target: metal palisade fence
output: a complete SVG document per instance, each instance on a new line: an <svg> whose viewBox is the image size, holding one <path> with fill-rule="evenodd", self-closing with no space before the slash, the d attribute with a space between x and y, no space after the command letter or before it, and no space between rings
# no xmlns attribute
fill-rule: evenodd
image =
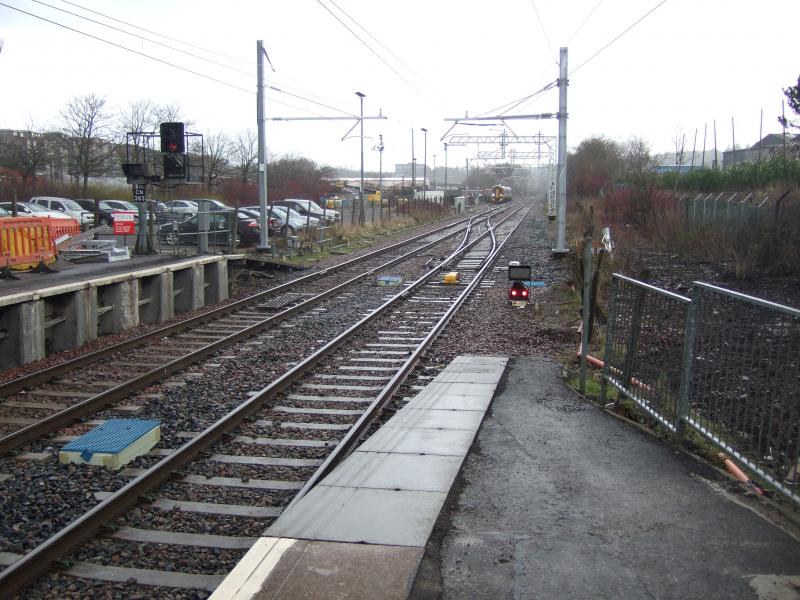
<svg viewBox="0 0 800 600"><path fill-rule="evenodd" d="M690 428L735 459L756 476L800 504L800 318L799 310L696 281L689 297L685 297L615 273L613 277L606 342L602 393L604 401L609 384L680 439Z"/></svg>
<svg viewBox="0 0 800 600"><path fill-rule="evenodd" d="M692 197L685 195L679 199L680 210L687 224L721 223L729 225L750 225L763 219L774 219L775 203L767 196L760 197L752 193L721 193L701 193Z"/></svg>

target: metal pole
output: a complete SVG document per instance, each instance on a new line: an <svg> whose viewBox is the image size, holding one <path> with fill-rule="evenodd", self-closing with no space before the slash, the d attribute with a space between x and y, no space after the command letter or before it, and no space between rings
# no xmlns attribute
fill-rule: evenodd
<svg viewBox="0 0 800 600"><path fill-rule="evenodd" d="M416 165L414 139L414 130L412 127L411 132L411 138L412 160L412 200L414 204L414 210L416 213L416 196L415 192L416 180Z"/></svg>
<svg viewBox="0 0 800 600"><path fill-rule="evenodd" d="M267 250L269 246L268 233L268 222L267 206L268 202L267 189L266 139L265 128L266 119L264 102L265 94L264 70L263 59L265 53L262 40L257 40L257 47L257 124L258 146L258 178L260 225L260 232L258 249Z"/></svg>
<svg viewBox="0 0 800 600"><path fill-rule="evenodd" d="M736 153L735 136L734 117L731 118L732 132L733 156L733 165L735 168L736 162Z"/></svg>
<svg viewBox="0 0 800 600"><path fill-rule="evenodd" d="M364 153L363 142L364 138L363 123L363 100L366 95L360 92L356 92L356 94L360 99L360 181L359 204L359 225L365 225L364 205L363 203L364 197Z"/></svg>
<svg viewBox="0 0 800 600"><path fill-rule="evenodd" d="M701 162L701 171L704 170L705 166L706 140L707 128L707 122L706 124L705 122L704 127L703 146Z"/></svg>
<svg viewBox="0 0 800 600"><path fill-rule="evenodd" d="M555 253L565 253L569 250L566 246L566 193L567 145L567 88L568 84L567 47L560 47L560 74L558 82L559 90L559 110L558 119L559 125L557 179L556 184L557 206L557 221L556 244Z"/></svg>
<svg viewBox="0 0 800 600"><path fill-rule="evenodd" d="M713 121L713 125L714 145L714 169L718 169L719 168L718 161L717 144L716 129L716 123L714 119Z"/></svg>
<svg viewBox="0 0 800 600"><path fill-rule="evenodd" d="M447 147L447 143L444 143L445 161L444 184L444 194L446 197L447 190L448 162ZM443 202L444 204L444 200L443 198Z"/></svg>
<svg viewBox="0 0 800 600"><path fill-rule="evenodd" d="M380 205L379 214L381 222L383 221L383 214L382 173L382 154L384 147L382 137L382 133L379 136L379 189Z"/></svg>
<svg viewBox="0 0 800 600"><path fill-rule="evenodd" d="M584 238L584 265L583 288L582 319L581 349L580 364L580 389L581 393L585 393L585 386L587 371L587 359L589 338L591 303L592 255L592 240L593 232L592 213L590 207L590 221L587 227Z"/></svg>
<svg viewBox="0 0 800 600"><path fill-rule="evenodd" d="M761 154L763 143L762 145L763 135L763 109L761 109L760 116L759 138L758 157L758 161L761 162Z"/></svg>
<svg viewBox="0 0 800 600"><path fill-rule="evenodd" d="M427 128L420 128L424 133L424 153L423 176L423 201L427 201L427 193L426 189L427 177Z"/></svg>

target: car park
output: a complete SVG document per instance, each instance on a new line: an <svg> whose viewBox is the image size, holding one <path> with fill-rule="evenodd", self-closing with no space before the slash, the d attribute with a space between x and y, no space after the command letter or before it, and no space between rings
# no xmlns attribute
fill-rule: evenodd
<svg viewBox="0 0 800 600"><path fill-rule="evenodd" d="M270 205L269 210L270 216L276 216L280 222L279 232L283 235L295 235L299 231L305 230L307 228L315 228L319 226L319 220L314 217L309 217L302 215L291 208L286 206L282 206Z"/></svg>
<svg viewBox="0 0 800 600"><path fill-rule="evenodd" d="M197 203L191 200L174 200L163 203L166 210L166 216L167 220L183 220L188 218L197 214L198 211L198 207Z"/></svg>
<svg viewBox="0 0 800 600"><path fill-rule="evenodd" d="M198 233L199 215L194 215L179 223L168 222L159 227L159 237L169 245L175 245L179 240L180 244L187 245L196 244L198 240ZM209 214L208 243L214 245L227 245L230 240L229 235L233 211L229 209L225 211L215 211ZM245 245L256 243L260 240L260 229L258 221L245 213L239 212L237 222L236 242Z"/></svg>
<svg viewBox="0 0 800 600"><path fill-rule="evenodd" d="M62 219L72 219L73 217L61 212L47 209L42 206L35 204L23 202L17 202L17 212L18 216L37 217L48 217ZM0 207L7 211L11 216L12 212L12 201L0 202Z"/></svg>
<svg viewBox="0 0 800 600"><path fill-rule="evenodd" d="M332 224L341 220L341 214L337 211L332 209L322 208L316 203L310 200L302 199L285 199L272 202L274 206L285 206L293 209L304 217L309 215L317 219L321 223Z"/></svg>
<svg viewBox="0 0 800 600"><path fill-rule="evenodd" d="M282 225L280 220L277 214L269 214L268 218L269 226L269 233L272 235L278 234ZM240 208L240 213L244 214L256 220L260 224L261 220L260 209L253 207Z"/></svg>
<svg viewBox="0 0 800 600"><path fill-rule="evenodd" d="M194 199L193 201L201 208L203 202L207 203L209 207L209 210L231 210L232 208L221 201L216 199Z"/></svg>
<svg viewBox="0 0 800 600"><path fill-rule="evenodd" d="M41 197L35 197L31 198L30 202L44 207L48 209L61 212L77 220L80 225L90 224L94 223L94 215L80 206L76 201L64 198L43 196Z"/></svg>
<svg viewBox="0 0 800 600"><path fill-rule="evenodd" d="M111 225L113 222L113 210L106 205L104 205L104 201L101 201L96 204L95 200L87 199L78 199L74 200L84 209L93 213L93 214L97 213L97 217L98 225Z"/></svg>

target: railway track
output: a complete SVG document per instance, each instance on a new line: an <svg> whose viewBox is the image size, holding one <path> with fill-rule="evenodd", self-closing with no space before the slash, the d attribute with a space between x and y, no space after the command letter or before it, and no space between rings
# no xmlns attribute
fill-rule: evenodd
<svg viewBox="0 0 800 600"><path fill-rule="evenodd" d="M377 272L427 250L433 251L437 244L457 235L464 227L463 221L421 235L330 268L315 272L195 317L21 377L0 385L0 455L15 450L43 435L85 418L100 409L115 405L137 391L162 379L169 374L178 372L222 349L278 325ZM143 404L159 397L145 394L126 405L118 405L116 409L120 414L134 415L141 411Z"/></svg>
<svg viewBox="0 0 800 600"><path fill-rule="evenodd" d="M72 553L73 564L57 577L98 579L123 582L128 586L162 586L212 591L223 577L219 572L229 570L260 533L292 498L300 498L345 457L375 424L383 409L403 384L423 353L478 282L496 255L495 227L490 227L476 241L464 242L441 267L461 260L456 268L463 276L458 286L445 286L435 280L441 269L432 269L396 294L385 295L375 307L364 306L360 319L270 382L243 402L240 398L204 431L174 431L165 436L162 445L117 477L130 480L115 491L96 490L92 496L100 503L24 556L0 552L0 561L10 566L0 574L0 585L9 590L20 590L52 563ZM160 568L165 554L179 559L185 570ZM252 344L261 344L266 334L260 333ZM353 296L339 296L339 301L348 304ZM159 548L142 554L136 548ZM511 229L506 222L496 228ZM105 535L91 539L101 529ZM414 267L425 272L424 264ZM466 231L474 237L474 227Z"/></svg>

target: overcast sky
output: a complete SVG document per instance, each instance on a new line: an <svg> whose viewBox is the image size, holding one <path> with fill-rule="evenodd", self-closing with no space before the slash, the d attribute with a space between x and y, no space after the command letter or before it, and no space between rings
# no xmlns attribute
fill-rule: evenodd
<svg viewBox="0 0 800 600"><path fill-rule="evenodd" d="M85 0L67 1L0 0L0 128L44 128L58 124L58 113L71 97L91 93L106 97L111 105L120 108L139 98L179 104L197 132L233 135L256 126L256 40L262 38L276 72L267 69L267 84L325 104L328 108L272 90L267 95L267 117L358 114L357 90L365 94L364 115L376 115L380 109L389 119L365 121L365 169L378 170L377 135L384 134L384 170L411 159L411 129L416 129L416 157L423 162L423 127L427 128L427 164L445 163L441 137L450 126L443 119L484 113L535 92L558 77L558 47L569 47L569 148L595 134L622 141L634 135L648 140L654 153L672 149L677 131L686 133L689 150L697 127L699 152L705 125L709 125L707 147L713 148L712 123L716 118L718 148L731 146L731 121L734 117L737 145L751 145L758 140L760 112L763 108L764 133L777 132L784 87L797 83L800 66L796 29L800 19L800 0L507 0L225 0ZM267 139L271 154L295 153L332 166L359 167L359 138L341 139L353 123L342 121L267 122ZM559 92L552 88L516 108L508 114L557 112ZM11 6L195 72L183 71L16 11ZM511 121L515 133L557 135L557 121ZM460 166L477 152L477 147L451 147L448 164ZM492 134L500 128L458 126L452 133ZM228 68L155 44L152 39L223 64ZM655 10L599 54L593 55L657 5ZM121 32L51 8L58 8L113 25ZM120 21L113 21L83 9L91 9ZM188 47L163 35L192 44Z"/></svg>

